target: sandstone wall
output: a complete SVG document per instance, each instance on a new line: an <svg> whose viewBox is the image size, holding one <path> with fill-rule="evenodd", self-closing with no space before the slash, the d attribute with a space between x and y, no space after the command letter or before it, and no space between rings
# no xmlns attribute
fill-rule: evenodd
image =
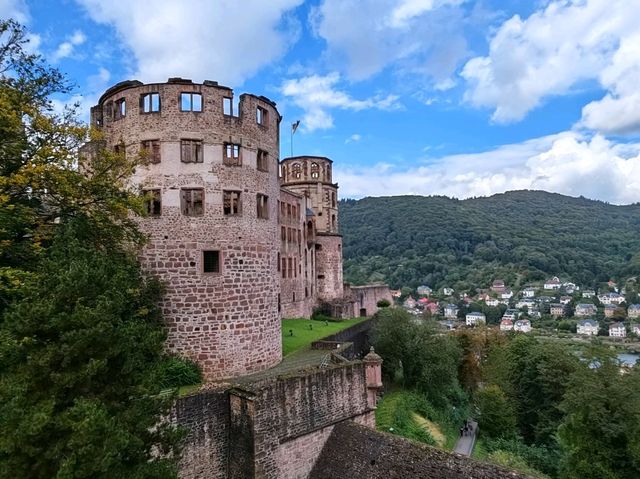
<svg viewBox="0 0 640 479"><path fill-rule="evenodd" d="M378 301L385 299L392 305L393 299L388 285L375 285L353 286L345 285L345 295L354 301L354 316L370 316L376 313L379 309L377 305Z"/></svg>
<svg viewBox="0 0 640 479"><path fill-rule="evenodd" d="M342 251L342 237L338 235L318 233L316 241L316 258L317 262L316 271L318 299L322 301L330 301L343 298L343 274Z"/></svg>

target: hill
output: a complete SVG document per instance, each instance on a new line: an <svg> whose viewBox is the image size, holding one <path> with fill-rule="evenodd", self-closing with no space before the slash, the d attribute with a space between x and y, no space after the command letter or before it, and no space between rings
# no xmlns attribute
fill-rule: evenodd
<svg viewBox="0 0 640 479"><path fill-rule="evenodd" d="M458 200L440 196L424 197L418 196L370 197L359 200L341 200L340 205L340 223L344 241L343 245L345 280L356 285L374 281L386 281L394 288L424 284L437 288L448 286L465 290L477 287L487 287L494 278L503 279L512 286L543 280L552 274L588 287L611 279L640 275L640 204L617 206L580 197L576 198L540 191L513 191L488 197Z"/></svg>

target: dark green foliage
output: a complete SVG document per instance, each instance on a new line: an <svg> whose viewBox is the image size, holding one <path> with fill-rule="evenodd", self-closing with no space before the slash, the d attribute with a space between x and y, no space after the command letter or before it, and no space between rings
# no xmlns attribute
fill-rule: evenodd
<svg viewBox="0 0 640 479"><path fill-rule="evenodd" d="M500 387L494 384L491 384L477 390L474 396L474 403L478 412L478 421L483 437L494 438L506 437L505 438L514 436L516 431L516 418L514 409L512 404Z"/></svg>
<svg viewBox="0 0 640 479"><path fill-rule="evenodd" d="M390 393L390 397L385 397L385 405L380 411L376 411L376 420L378 427L385 431L425 443L431 445L436 445L434 438L426 429L415 421L414 413L431 420L437 415L435 410L423 396L416 392L404 391L400 391L395 393Z"/></svg>
<svg viewBox="0 0 640 479"><path fill-rule="evenodd" d="M490 453L497 451L504 451L512 455L520 457L528 466L552 477L557 477L559 464L561 459L561 453L557 445L549 446L526 445L520 439L514 438L500 438L496 439L483 439L483 443L486 450Z"/></svg>
<svg viewBox="0 0 640 479"><path fill-rule="evenodd" d="M176 438L174 430L158 422L170 405L171 397L160 394L159 367L165 335L157 306L161 292L158 282L142 277L135 256L109 243L109 239L97 235L90 222L79 217L61 228L40 264L39 274L26 286L25 298L7 308L0 325L0 478L162 478L175 477L175 466L168 460L158 456L151 460L153 446L163 453L172 452Z"/></svg>
<svg viewBox="0 0 640 479"><path fill-rule="evenodd" d="M614 206L601 202L536 191L516 191L490 197L460 201L443 197L399 196L340 201L341 229L344 236L345 279L357 285L383 279L393 287L427 285L437 289L447 285L461 291L487 286L496 278L504 279L511 286L542 280L554 274L586 286L593 286L612 277L640 275L640 205Z"/></svg>
<svg viewBox="0 0 640 479"><path fill-rule="evenodd" d="M164 388L178 388L182 386L188 386L198 384L202 382L202 374L198 365L193 361L183 358L175 356L166 356L159 365L159 384Z"/></svg>
<svg viewBox="0 0 640 479"><path fill-rule="evenodd" d="M381 299L376 304L378 308L383 308L388 307L391 305L390 301L389 301L385 299Z"/></svg>
<svg viewBox="0 0 640 479"><path fill-rule="evenodd" d="M405 387L414 388L423 393L429 402L439 409L451 404L455 405L464 403L466 398L458 382L457 370L461 360L461 350L456 340L450 336L440 334L427 323L417 323L408 313L398 308L383 308L376 315L375 324L372 334L372 343L384 359L383 369L390 378L401 378Z"/></svg>
<svg viewBox="0 0 640 479"><path fill-rule="evenodd" d="M566 415L559 429L560 442L565 453L562 477L569 479L630 479L640 477L640 371L637 366L630 372L620 375L618 359L609 350L598 348L585 355L585 360L572 378L562 404L562 409Z"/></svg>

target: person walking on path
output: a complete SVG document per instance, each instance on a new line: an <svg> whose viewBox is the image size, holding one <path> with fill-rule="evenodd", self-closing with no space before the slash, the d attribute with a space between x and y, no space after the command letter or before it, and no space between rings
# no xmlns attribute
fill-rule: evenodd
<svg viewBox="0 0 640 479"><path fill-rule="evenodd" d="M459 439L454 449L454 452L467 456L470 456L473 450L475 443L477 432L477 423L471 420L467 420L464 425L461 429L461 434Z"/></svg>

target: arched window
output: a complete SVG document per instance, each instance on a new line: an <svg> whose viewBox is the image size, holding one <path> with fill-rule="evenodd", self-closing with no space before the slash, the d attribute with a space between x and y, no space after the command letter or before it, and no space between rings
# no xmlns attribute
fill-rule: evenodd
<svg viewBox="0 0 640 479"><path fill-rule="evenodd" d="M298 179L301 178L301 167L300 163L294 163L292 166L292 176L294 179Z"/></svg>
<svg viewBox="0 0 640 479"><path fill-rule="evenodd" d="M311 173L311 178L317 179L318 177L319 179L319 173L320 169L318 163L313 162L311 165L310 171Z"/></svg>

